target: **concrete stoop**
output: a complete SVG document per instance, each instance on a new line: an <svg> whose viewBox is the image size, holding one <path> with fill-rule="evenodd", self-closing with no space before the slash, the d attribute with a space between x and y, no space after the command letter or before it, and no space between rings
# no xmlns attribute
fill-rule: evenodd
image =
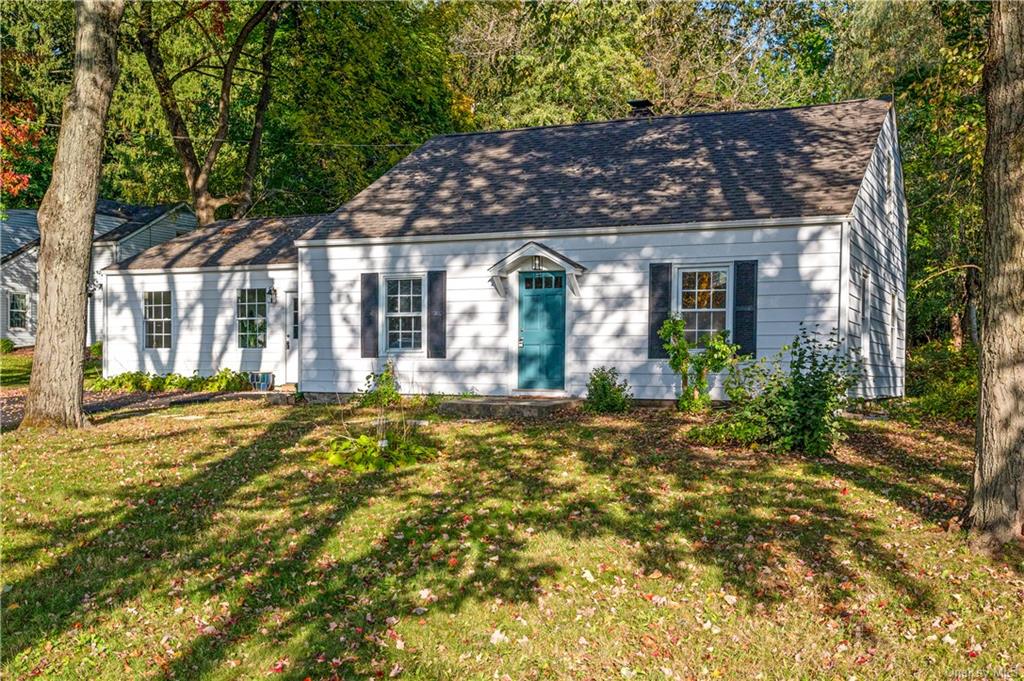
<svg viewBox="0 0 1024 681"><path fill-rule="evenodd" d="M560 410L575 404L578 400L567 398L460 398L443 401L437 409L442 415L474 419L534 419L550 416Z"/></svg>

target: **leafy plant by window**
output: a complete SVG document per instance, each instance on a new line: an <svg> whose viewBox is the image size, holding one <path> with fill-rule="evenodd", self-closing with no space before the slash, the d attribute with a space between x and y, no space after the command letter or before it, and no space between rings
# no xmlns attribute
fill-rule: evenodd
<svg viewBox="0 0 1024 681"><path fill-rule="evenodd" d="M359 400L360 406L367 407L388 406L398 403L401 398L393 361L389 359L381 372L367 375L364 389Z"/></svg>
<svg viewBox="0 0 1024 681"><path fill-rule="evenodd" d="M734 362L739 346L729 343L726 331L709 334L698 339L696 345L688 342L685 331L686 327L684 318L673 314L663 324L658 333L669 356L669 366L680 378L680 393L677 407L685 413L699 413L707 410L711 403L708 375L722 371ZM702 348L697 346L703 342Z"/></svg>
<svg viewBox="0 0 1024 681"><path fill-rule="evenodd" d="M625 379L619 380L619 373L616 368L600 367L592 371L589 378L587 396L583 406L584 410L593 413L621 413L629 410L632 400L632 393L628 383Z"/></svg>
<svg viewBox="0 0 1024 681"><path fill-rule="evenodd" d="M97 360L102 358L103 350L103 345L102 341L97 341L89 346L89 358Z"/></svg>
<svg viewBox="0 0 1024 681"><path fill-rule="evenodd" d="M688 437L705 444L763 445L778 451L801 452L816 456L827 454L842 436L840 411L848 402L848 392L860 375L860 367L843 352L837 330L824 337L802 326L792 345L784 348L771 359L748 363L733 363L725 382L725 390L731 401L729 410L725 417L707 425L691 429ZM783 367L788 353L788 367Z"/></svg>
<svg viewBox="0 0 1024 681"><path fill-rule="evenodd" d="M237 392L251 390L247 374L225 368L210 376L200 376L197 372L190 376L175 374L160 375L143 372L127 372L106 378L96 379L89 388L94 391L137 392L158 392L178 390L189 392Z"/></svg>
<svg viewBox="0 0 1024 681"><path fill-rule="evenodd" d="M15 347L13 340L6 338L2 338L0 341L0 354L8 354L14 351Z"/></svg>

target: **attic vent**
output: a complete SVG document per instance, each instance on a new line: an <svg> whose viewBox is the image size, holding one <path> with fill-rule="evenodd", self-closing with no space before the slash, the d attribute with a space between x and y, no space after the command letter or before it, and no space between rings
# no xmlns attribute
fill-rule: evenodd
<svg viewBox="0 0 1024 681"><path fill-rule="evenodd" d="M647 99L639 99L635 100L631 100L627 102L631 106L630 118L645 118L653 116L653 103Z"/></svg>

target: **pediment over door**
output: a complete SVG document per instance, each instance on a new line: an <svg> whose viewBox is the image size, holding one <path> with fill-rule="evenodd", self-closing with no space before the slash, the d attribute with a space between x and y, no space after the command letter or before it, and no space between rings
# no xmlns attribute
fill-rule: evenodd
<svg viewBox="0 0 1024 681"><path fill-rule="evenodd" d="M510 274L517 271L536 271L553 270L565 272L569 289L574 296L579 296L579 285L578 278L584 274L587 268L564 255L538 242L531 241L507 255L489 268L492 283L503 298L507 287L507 279Z"/></svg>

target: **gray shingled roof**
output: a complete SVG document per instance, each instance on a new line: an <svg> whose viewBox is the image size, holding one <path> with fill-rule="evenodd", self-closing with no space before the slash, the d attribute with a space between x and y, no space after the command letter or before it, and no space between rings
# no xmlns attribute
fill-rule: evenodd
<svg viewBox="0 0 1024 681"><path fill-rule="evenodd" d="M94 223L94 242L113 242L129 235L171 210L176 204L152 206L141 206L128 204L101 198L97 203L97 210ZM5 261L38 244L39 234L36 209L10 209L0 221L0 254Z"/></svg>
<svg viewBox="0 0 1024 681"><path fill-rule="evenodd" d="M439 235L551 229L838 215L849 214L891 102L884 100L863 100L811 107L652 118L434 137L320 224L312 226L302 239Z"/></svg>
<svg viewBox="0 0 1024 681"><path fill-rule="evenodd" d="M332 214L220 222L156 246L113 269L150 269L296 262L295 240L472 234L542 230L841 215L849 214L891 103L879 98L796 108L659 117L434 137Z"/></svg>
<svg viewBox="0 0 1024 681"><path fill-rule="evenodd" d="M169 269L245 265L264 265L297 262L296 239L310 227L303 221L314 216L221 221L194 230L149 248L131 258L105 268L111 270Z"/></svg>

